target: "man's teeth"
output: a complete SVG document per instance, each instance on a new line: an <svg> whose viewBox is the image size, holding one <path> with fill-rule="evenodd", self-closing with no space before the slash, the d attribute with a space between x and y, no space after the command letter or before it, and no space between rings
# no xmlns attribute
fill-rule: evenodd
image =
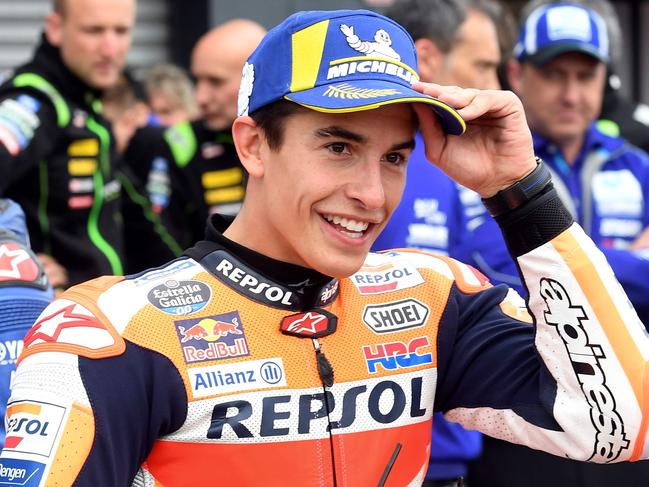
<svg viewBox="0 0 649 487"><path fill-rule="evenodd" d="M363 222L332 215L324 215L324 218L328 221L336 225L338 225L351 232L360 233L358 232L363 232L368 228L369 224L368 222Z"/></svg>

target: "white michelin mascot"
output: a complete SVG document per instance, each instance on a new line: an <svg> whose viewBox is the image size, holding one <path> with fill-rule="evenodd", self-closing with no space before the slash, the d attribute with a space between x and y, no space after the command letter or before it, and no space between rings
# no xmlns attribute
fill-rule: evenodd
<svg viewBox="0 0 649 487"><path fill-rule="evenodd" d="M375 42L365 41L361 41L359 37L354 33L354 28L345 24L341 24L340 29L346 37L347 42L351 48L368 56L373 55L383 57L400 61L400 56L394 49L390 47L392 43L390 36L384 29L380 29L375 33L374 38Z"/></svg>

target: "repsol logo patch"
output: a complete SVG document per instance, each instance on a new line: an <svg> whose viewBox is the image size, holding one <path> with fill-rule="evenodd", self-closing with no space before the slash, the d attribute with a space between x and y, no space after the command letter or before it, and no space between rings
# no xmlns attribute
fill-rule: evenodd
<svg viewBox="0 0 649 487"><path fill-rule="evenodd" d="M415 299L407 299L378 305L367 305L364 309L362 317L365 324L376 333L389 333L422 326L426 323L429 313L429 309L427 306Z"/></svg>
<svg viewBox="0 0 649 487"><path fill-rule="evenodd" d="M230 286L257 300L267 304L276 305L282 305L285 307L291 307L295 302L292 292L284 288L264 279L259 275L223 257L214 269L217 276Z"/></svg>
<svg viewBox="0 0 649 487"><path fill-rule="evenodd" d="M540 282L540 293L547 306L543 317L548 325L556 327L558 334L565 346L575 374L591 410L590 418L596 432L592 456L587 460L595 460L599 462L611 462L618 458L622 450L627 449L630 443L626 435L624 422L616 410L615 398L608 387L606 375L602 362L607 358L601 345L593 343L588 333L589 318L584 308L573 302L563 285L556 280L544 278Z"/></svg>
<svg viewBox="0 0 649 487"><path fill-rule="evenodd" d="M400 263L391 263L375 266L363 266L359 272L351 276L350 279L362 295L369 295L387 293L416 286L423 283L424 279L414 266L404 262Z"/></svg>
<svg viewBox="0 0 649 487"><path fill-rule="evenodd" d="M410 424L429 419L432 412L433 378L422 376L411 376L400 380L372 380L338 384L326 391L304 394L289 394L267 395L249 401L241 399L221 402L214 406L207 438L217 440L225 439L229 441L244 438L294 437L298 435L322 434L334 430L348 432L392 425Z"/></svg>
<svg viewBox="0 0 649 487"><path fill-rule="evenodd" d="M211 297L211 290L209 286L204 283L192 280L184 281L178 281L170 279L150 290L147 296L149 302L154 306L167 314L178 315L188 314L196 312L206 306Z"/></svg>
<svg viewBox="0 0 649 487"><path fill-rule="evenodd" d="M66 408L55 404L33 401L16 401L8 403L6 414L6 436L3 452L28 453L49 457L59 430L62 425L65 414Z"/></svg>

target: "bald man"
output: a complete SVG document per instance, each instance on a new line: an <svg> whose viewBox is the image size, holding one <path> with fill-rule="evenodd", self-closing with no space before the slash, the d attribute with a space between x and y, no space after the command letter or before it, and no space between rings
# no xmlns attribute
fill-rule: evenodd
<svg viewBox="0 0 649 487"><path fill-rule="evenodd" d="M215 27L200 38L192 52L191 70L196 82L195 95L201 119L177 124L165 130L161 143L150 143L144 155L140 154L128 161L142 179L147 182L147 190L154 210L160 217L169 234L174 238L178 248L185 248L203 237L207 217L213 213L236 215L244 197L244 173L233 145L230 129L237 114L237 98L243 65L265 34L265 29L255 22L244 19L235 19ZM168 260L168 256L144 255L130 257L130 261L137 259L148 266Z"/></svg>
<svg viewBox="0 0 649 487"><path fill-rule="evenodd" d="M204 121L211 129L218 130L229 129L237 115L237 98L243 63L256 47L265 34L265 29L255 22L244 19L236 19L225 23L213 29L200 38L195 47L192 54L191 70L196 82L196 88L195 97Z"/></svg>

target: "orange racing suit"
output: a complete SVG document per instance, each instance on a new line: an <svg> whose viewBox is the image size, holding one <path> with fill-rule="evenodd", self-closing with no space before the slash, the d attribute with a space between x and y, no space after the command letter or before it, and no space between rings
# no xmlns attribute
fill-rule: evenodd
<svg viewBox="0 0 649 487"><path fill-rule="evenodd" d="M0 459L0 478L6 485L179 486L251 485L390 486L420 485L426 472L432 411L444 411L449 419L490 435L579 460L610 462L648 457L646 367L649 345L646 333L601 254L568 214L547 198L540 208L554 213L550 225L532 212L502 226L529 292L529 315L518 295L503 286L493 287L470 267L450 259L408 249L369 255L363 267L351 277L338 281L297 266L271 260L224 238L219 217L213 217L205 239L176 261L136 276L98 278L70 289L46 309L27 336L7 410L7 440Z"/></svg>

